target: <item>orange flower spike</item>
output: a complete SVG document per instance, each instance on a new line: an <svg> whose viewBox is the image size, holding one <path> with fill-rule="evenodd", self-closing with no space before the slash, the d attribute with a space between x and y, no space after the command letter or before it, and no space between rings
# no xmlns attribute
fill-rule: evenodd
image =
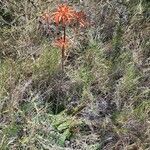
<svg viewBox="0 0 150 150"><path fill-rule="evenodd" d="M55 13L53 13L52 18L52 20L53 18L56 24L58 24L61 22L64 26L66 23L71 23L69 22L73 19L74 15L74 12L72 8L73 7L68 6L64 4L60 5L59 5Z"/></svg>

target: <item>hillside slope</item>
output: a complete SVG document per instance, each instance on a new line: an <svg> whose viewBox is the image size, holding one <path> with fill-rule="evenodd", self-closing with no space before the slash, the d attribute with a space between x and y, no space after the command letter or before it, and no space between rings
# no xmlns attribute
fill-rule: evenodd
<svg viewBox="0 0 150 150"><path fill-rule="evenodd" d="M64 71L62 74L61 65L61 50L53 46L53 41L56 35L60 34L59 29L52 24L47 24L41 20L41 14L48 11L50 14L60 1L44 0L2 0L0 3L0 59L0 150L150 150L150 39L150 4L149 0L85 0L81 1L77 0L64 1L78 10L82 10L90 21L91 25L85 28L81 29L75 34L70 30L67 30L67 36L73 41L71 45L68 49L68 56L65 61Z"/></svg>

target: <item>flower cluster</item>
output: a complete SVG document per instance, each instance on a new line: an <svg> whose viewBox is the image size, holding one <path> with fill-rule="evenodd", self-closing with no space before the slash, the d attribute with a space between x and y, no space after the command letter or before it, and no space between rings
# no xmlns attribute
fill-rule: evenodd
<svg viewBox="0 0 150 150"><path fill-rule="evenodd" d="M60 23L62 23L62 25L66 25L66 24L70 23L74 16L74 12L73 8L64 4L60 5L59 5L56 11L57 12L55 12L52 14L52 18L57 25Z"/></svg>
<svg viewBox="0 0 150 150"><path fill-rule="evenodd" d="M84 12L82 11L76 12L75 9L74 11L72 7L65 4L61 4L63 5L59 5L55 13L53 13L52 18L56 24L62 23L62 25L66 25L71 23L72 22L76 21L77 22L83 27L85 27L87 21L86 20L86 16Z"/></svg>

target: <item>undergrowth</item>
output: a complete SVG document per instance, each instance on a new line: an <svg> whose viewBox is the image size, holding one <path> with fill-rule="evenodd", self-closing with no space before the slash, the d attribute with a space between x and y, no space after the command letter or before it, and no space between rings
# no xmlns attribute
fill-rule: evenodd
<svg viewBox="0 0 150 150"><path fill-rule="evenodd" d="M149 1L145 0L124 0L119 2L115 0L109 1L73 1L68 3L73 6L78 10L83 10L86 14L92 25L88 28L79 29L75 34L68 30L67 35L72 42L68 50L68 55L64 62L64 73L61 69L61 51L57 48L53 47L53 41L56 34L63 34L58 32L59 26L57 29L54 23L47 25L41 18L41 14L52 11L58 1L14 1L2 1L0 11L1 18L0 23L1 29L0 48L0 149L3 150L47 150L137 150L149 150L150 146L150 91L149 42ZM49 29L51 34L48 33Z"/></svg>

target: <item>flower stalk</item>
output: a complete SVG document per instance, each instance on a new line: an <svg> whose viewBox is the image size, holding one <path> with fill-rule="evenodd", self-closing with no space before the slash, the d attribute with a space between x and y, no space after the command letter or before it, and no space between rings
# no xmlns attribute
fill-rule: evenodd
<svg viewBox="0 0 150 150"><path fill-rule="evenodd" d="M67 39L66 32L66 28L70 25L72 24L70 23L75 23L75 29L77 29L77 26L81 27L85 27L87 22L86 21L86 16L82 11L76 12L72 7L67 5L68 4L63 4L59 5L54 13L49 17L48 16L46 12L46 15L43 15L45 19L49 20L49 18L53 20L58 28L59 25L62 26L63 30L62 33L63 31L63 36L61 38L57 38L56 42L55 43L55 44L58 48L59 46L61 50L61 68L63 72L64 70L64 62L66 49L68 46L68 44L69 40Z"/></svg>

